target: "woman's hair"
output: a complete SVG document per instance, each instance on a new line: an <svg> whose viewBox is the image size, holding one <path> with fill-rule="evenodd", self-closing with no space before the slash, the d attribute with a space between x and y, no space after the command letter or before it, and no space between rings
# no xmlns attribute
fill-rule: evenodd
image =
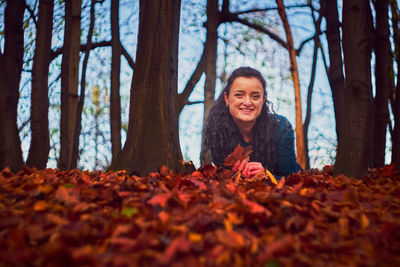
<svg viewBox="0 0 400 267"><path fill-rule="evenodd" d="M264 98L267 99L266 84L265 80L259 71L250 67L240 67L232 72L225 87L219 96L214 105L211 109L204 128L204 144L205 148L210 149L213 162L217 165L221 166L224 160L235 148L243 139L225 103L224 97L224 93L229 95L232 84L237 77L256 77L261 83L264 90ZM272 103L266 100L252 130L252 148L253 152L250 156L250 160L255 160L259 161L272 172L276 170L276 152L277 124L272 113ZM206 150L202 148L202 154Z"/></svg>

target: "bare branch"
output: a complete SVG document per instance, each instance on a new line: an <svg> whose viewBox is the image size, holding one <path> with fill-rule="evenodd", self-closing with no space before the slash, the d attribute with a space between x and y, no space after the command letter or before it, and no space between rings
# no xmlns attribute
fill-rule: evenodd
<svg viewBox="0 0 400 267"><path fill-rule="evenodd" d="M93 49L99 48L100 47L104 47L111 46L111 41L100 41L102 42L93 43L91 47ZM57 57L62 54L62 47L60 48L58 48L52 51L50 57L50 61L54 60ZM80 51L82 51L82 52L86 50L86 45L88 44L81 44L80 47Z"/></svg>
<svg viewBox="0 0 400 267"><path fill-rule="evenodd" d="M135 63L134 61L129 54L122 44L121 42L121 51L123 56L124 56L127 61L129 65L132 69L133 71L135 68Z"/></svg>
<svg viewBox="0 0 400 267"><path fill-rule="evenodd" d="M186 104L188 105L202 104L205 102L203 101L191 101Z"/></svg>
<svg viewBox="0 0 400 267"><path fill-rule="evenodd" d="M205 65L205 52L203 49L203 53L196 67L196 68L192 74L183 91L183 92L178 95L178 114L180 113L185 105L188 104L188 99L190 95L193 91L196 84L197 84L201 77L204 71Z"/></svg>
<svg viewBox="0 0 400 267"><path fill-rule="evenodd" d="M222 22L238 22L249 27L266 34L272 39L276 41L282 46L287 49L287 43L277 35L268 29L260 25L255 24L245 19L240 18L236 15L231 13L229 14L225 14L222 19Z"/></svg>
<svg viewBox="0 0 400 267"><path fill-rule="evenodd" d="M279 9L276 7L269 7L265 8L257 8L246 10L235 12L231 14L238 15L252 13L261 12L265 12ZM310 6L306 4L302 4L300 5L290 5L286 6L286 9L297 8L302 8Z"/></svg>
<svg viewBox="0 0 400 267"><path fill-rule="evenodd" d="M35 25L36 27L37 25L37 23L36 18L34 12L34 10L30 8L31 7L27 4L25 4L25 6L26 10L30 13L30 17L33 21ZM37 3L36 1L35 5L35 7Z"/></svg>

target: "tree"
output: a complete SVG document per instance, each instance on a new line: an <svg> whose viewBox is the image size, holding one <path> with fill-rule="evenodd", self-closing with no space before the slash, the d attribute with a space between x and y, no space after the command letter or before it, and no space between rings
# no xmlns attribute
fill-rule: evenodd
<svg viewBox="0 0 400 267"><path fill-rule="evenodd" d="M389 117L388 102L392 88L391 74L392 64L391 50L389 38L390 33L389 28L388 14L389 0L378 0L374 2L375 6L376 22L374 44L374 48L376 59L375 71L376 93L374 104L373 144L373 167L379 167L384 166L385 160L386 140L387 126Z"/></svg>
<svg viewBox="0 0 400 267"><path fill-rule="evenodd" d="M394 46L394 58L397 65L397 75L396 79L397 83L393 88L392 96L391 101L392 111L394 119L394 129L392 135L392 164L395 164L397 169L400 169L400 70L399 72L400 64L400 33L399 29L400 17L396 0L390 0L391 11L392 19L392 23Z"/></svg>
<svg viewBox="0 0 400 267"><path fill-rule="evenodd" d="M78 73L79 69L80 31L81 0L74 1L65 1L65 16L64 43L62 53L61 78L61 111L60 134L60 155L58 163L58 167L61 169L71 169L73 166L72 159L73 149L73 145L76 123L76 116L78 101L78 93L77 95L79 77Z"/></svg>
<svg viewBox="0 0 400 267"><path fill-rule="evenodd" d="M204 109L203 124L206 122L209 112L214 103L215 92L216 76L217 45L218 39L218 28L220 24L220 19L218 7L218 1L212 0L207 0L207 15L206 30L207 28L206 40L204 49L205 57L205 73L206 77L204 91Z"/></svg>
<svg viewBox="0 0 400 267"><path fill-rule="evenodd" d="M110 170L123 169L143 175L156 170L163 165L175 170L181 170L184 166L179 162L182 157L179 142L177 104L177 71L180 4L180 0L140 0L138 44L136 55L136 68L132 78L128 132L125 144L121 152L111 165Z"/></svg>
<svg viewBox="0 0 400 267"><path fill-rule="evenodd" d="M31 117L30 121L31 125L31 140L29 152L26 165L30 166L34 166L40 169L46 168L50 146L49 130L48 111L49 106L48 87L48 79L52 38L53 22L54 0L39 0L39 10L37 27L35 52L33 60L32 75L31 111Z"/></svg>
<svg viewBox="0 0 400 267"><path fill-rule="evenodd" d="M89 29L87 37L87 42L85 50L85 55L83 60L81 77L80 88L79 100L77 104L76 116L74 130L72 152L71 160L69 169L77 168L77 163L79 156L79 139L81 134L82 124L82 112L84 104L85 97L86 81L86 75L89 58L90 53L92 46L92 39L95 21L95 5L98 0L92 0L90 8L90 22Z"/></svg>
<svg viewBox="0 0 400 267"><path fill-rule="evenodd" d="M341 46L340 27L340 23L338 17L337 1L329 0L320 0L321 6L325 5L327 10L324 14L326 21L326 36L328 44L330 66L329 66L327 74L332 93L336 125L336 132L338 143L340 142L342 136L341 131L343 128L343 122L345 115L344 111L345 87L345 80L343 70L342 50Z"/></svg>
<svg viewBox="0 0 400 267"><path fill-rule="evenodd" d="M24 38L23 21L25 0L16 0L14 1L7 1L4 17L4 52L0 51L0 169L9 166L12 171L17 171L22 168L23 163L20 139L17 124L17 111L19 96L19 85L21 78L24 50Z"/></svg>
<svg viewBox="0 0 400 267"><path fill-rule="evenodd" d="M314 86L316 72L316 68L318 55L318 50L320 46L320 40L319 36L321 32L320 27L323 15L325 11L325 7L323 4L320 9L320 15L316 21L314 14L314 9L310 1L311 16L312 16L315 29L314 41L313 56L311 71L311 75L307 95L307 99L306 114L303 126L304 139L305 161L305 169L310 169L310 162L308 142L308 131L311 120L311 110L312 94Z"/></svg>
<svg viewBox="0 0 400 267"><path fill-rule="evenodd" d="M119 22L119 0L114 0L116 1L111 1L111 34L112 38L111 40L112 52L111 75L111 85L110 108L110 120L111 134L112 154L112 158L116 158L118 154L121 150L121 113L120 86L121 52Z"/></svg>
<svg viewBox="0 0 400 267"><path fill-rule="evenodd" d="M372 126L370 120L372 113L372 100L371 67L372 35L373 35L372 16L369 1L361 0L354 0L352 1L344 1L343 6L343 43L346 82L346 91L344 105L344 118L342 130L342 135L339 141L335 166L335 174L344 174L350 177L362 177L366 172L368 167L371 163Z"/></svg>
<svg viewBox="0 0 400 267"><path fill-rule="evenodd" d="M296 55L296 51L294 47L293 39L289 23L287 17L284 5L283 4L283 0L276 0L278 7L278 11L282 21L285 30L287 41L287 49L289 53L290 63L290 70L292 77L294 86L295 96L296 123L295 131L296 135L296 144L297 160L301 167L305 170L306 162L304 144L305 144L304 137L302 117L301 99L300 90L300 84L297 66Z"/></svg>

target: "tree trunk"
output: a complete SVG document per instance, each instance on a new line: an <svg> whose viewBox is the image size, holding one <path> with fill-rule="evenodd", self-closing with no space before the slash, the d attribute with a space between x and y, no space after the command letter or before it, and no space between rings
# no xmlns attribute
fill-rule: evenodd
<svg viewBox="0 0 400 267"><path fill-rule="evenodd" d="M212 0L207 0L207 18L206 27L207 31L204 51L205 55L205 70L204 72L206 77L204 91L204 104L203 121L203 125L205 125L209 112L212 107L214 103L215 94L216 74L217 47L218 37L218 29L220 20L218 6L218 1ZM204 134L203 132L201 142L204 143Z"/></svg>
<svg viewBox="0 0 400 267"><path fill-rule="evenodd" d="M111 41L112 49L111 79L110 113L111 140L112 150L112 157L113 159L117 157L121 150L121 114L120 85L121 45L120 41L119 18L119 0L114 0L116 1L111 1L111 27L112 37Z"/></svg>
<svg viewBox="0 0 400 267"><path fill-rule="evenodd" d="M397 66L397 80L396 78L397 83L395 87L395 91L393 93L392 107L392 111L394 119L394 129L392 137L392 164L395 164L397 169L400 169L400 70L399 72L400 66L400 34L399 27L398 22L399 24L400 15L398 12L397 0L390 0L392 19L393 36L395 49L395 59Z"/></svg>
<svg viewBox="0 0 400 267"><path fill-rule="evenodd" d="M76 168L79 157L79 140L81 132L82 126L82 114L84 103L85 98L86 80L86 74L87 68L90 52L92 48L92 40L93 32L95 21L95 8L96 0L92 0L91 4L90 13L90 22L88 34L87 39L87 43L85 51L85 55L82 66L82 70L80 86L80 90L79 101L78 100L76 115L74 131L71 164L69 168L72 169Z"/></svg>
<svg viewBox="0 0 400 267"><path fill-rule="evenodd" d="M31 140L29 152L26 165L34 167L42 169L46 168L50 148L49 129L48 110L49 106L48 87L48 79L51 47L53 23L54 0L39 0L39 10L37 27L35 51L33 60L32 75L31 111L31 117L30 121L31 125Z"/></svg>
<svg viewBox="0 0 400 267"><path fill-rule="evenodd" d="M78 102L78 93L77 95L79 77L78 76L79 67L80 33L81 0L65 1L65 21L64 38L63 53L61 69L61 111L60 134L60 157L58 163L58 167L61 169L72 169L73 140L75 132L77 106Z"/></svg>
<svg viewBox="0 0 400 267"><path fill-rule="evenodd" d="M343 45L345 66L346 82L346 89L344 108L344 112L345 116L342 134L338 144L338 148L335 166L335 175L344 174L350 177L355 177L359 178L365 175L368 167L372 162L371 152L372 136L371 118L372 112L371 58L373 28L372 23L372 16L369 1L365 0L343 1Z"/></svg>
<svg viewBox="0 0 400 267"><path fill-rule="evenodd" d="M13 1L7 1L4 17L4 54L0 51L0 170L8 166L11 170L15 172L22 168L23 162L20 139L17 124L17 111L19 96L19 88L23 63L24 45L23 17L25 9L25 0L15 0Z"/></svg>
<svg viewBox="0 0 400 267"><path fill-rule="evenodd" d="M313 57L310 81L308 88L307 97L306 115L303 126L304 138L305 160L306 158L305 165L305 170L310 169L310 161L308 143L308 131L311 120L312 95L315 79L317 59L318 57L318 49L320 46L320 41L319 36L321 31L320 28L321 20L322 22L323 13L325 10L322 4L320 11L320 15L316 21L314 15L312 6L310 4L311 13L315 29Z"/></svg>
<svg viewBox="0 0 400 267"><path fill-rule="evenodd" d="M324 14L326 21L326 35L328 43L330 68L327 74L332 93L336 125L336 131L338 143L340 142L341 132L343 128L344 109L345 87L345 80L343 70L343 66L340 33L340 23L338 19L338 15L337 0L320 0L321 6L326 4L326 11Z"/></svg>
<svg viewBox="0 0 400 267"><path fill-rule="evenodd" d="M378 167L383 166L385 162L386 136L387 130L387 125L389 116L388 105L388 100L392 91L391 72L392 63L390 42L389 39L389 35L388 10L389 0L377 0L375 3L376 23L374 48L376 57L375 73L376 89L376 94L374 104L374 116L373 139L373 166Z"/></svg>
<svg viewBox="0 0 400 267"><path fill-rule="evenodd" d="M140 7L138 41L136 56L136 69L133 75L131 90L129 121L127 139L121 152L111 165L109 169L125 169L130 173L142 175L155 171L163 165L177 171L184 169L181 163L182 156L179 141L177 105L177 71L180 4L180 0L140 0Z"/></svg>
<svg viewBox="0 0 400 267"><path fill-rule="evenodd" d="M208 116L210 110L214 103L215 94L216 72L217 49L218 33L219 20L218 1L212 0L207 0L207 17L206 28L207 30L205 46L205 73L206 77L204 93L204 110L203 123L205 122Z"/></svg>
<svg viewBox="0 0 400 267"><path fill-rule="evenodd" d="M301 98L300 91L300 85L298 72L296 58L296 52L294 46L293 40L290 27L285 10L285 8L283 4L283 0L276 0L278 7L278 11L282 21L285 30L287 41L288 50L290 59L290 69L293 81L295 94L296 125L295 134L296 132L296 139L297 161L304 170L306 166L306 160L305 156L304 143L305 145L304 138L302 118Z"/></svg>

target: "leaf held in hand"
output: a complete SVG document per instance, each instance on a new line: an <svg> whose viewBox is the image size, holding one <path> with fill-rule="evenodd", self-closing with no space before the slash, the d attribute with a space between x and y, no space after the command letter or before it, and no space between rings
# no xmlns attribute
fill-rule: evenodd
<svg viewBox="0 0 400 267"><path fill-rule="evenodd" d="M249 158L249 156L252 152L252 147L250 146L244 148L239 144L234 150L225 160L223 164L225 166L231 167L232 166L238 161L241 161Z"/></svg>

